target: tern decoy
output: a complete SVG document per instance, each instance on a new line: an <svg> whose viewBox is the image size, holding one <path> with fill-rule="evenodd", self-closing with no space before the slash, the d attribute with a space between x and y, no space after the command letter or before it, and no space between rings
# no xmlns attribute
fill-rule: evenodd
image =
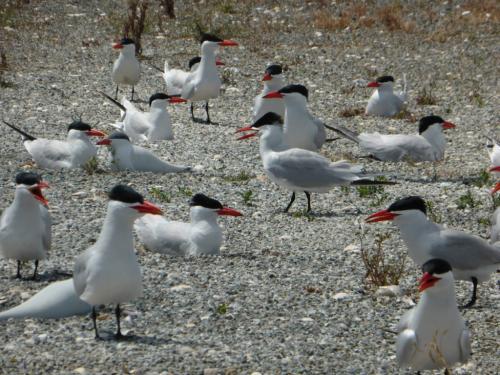
<svg viewBox="0 0 500 375"><path fill-rule="evenodd" d="M28 152L37 165L41 168L51 169L72 168L79 168L84 166L89 160L97 155L97 149L90 139L89 136L103 137L107 134L93 128L89 125L78 120L71 123L68 127L68 132L66 141L43 139L45 138L36 138L10 123L3 121L3 123L22 135L23 143Z"/></svg>
<svg viewBox="0 0 500 375"><path fill-rule="evenodd" d="M409 255L417 265L422 265L429 260L435 258L443 259L451 265L455 279L473 282L473 291L471 299L464 307L472 307L476 302L478 284L489 279L490 275L500 267L500 249L493 246L483 239L466 233L445 228L428 220L425 200L418 196L410 196L396 201L385 210L380 211L369 216L366 221L370 223L382 221L393 221L400 230L401 236L407 247Z"/></svg>
<svg viewBox="0 0 500 375"><path fill-rule="evenodd" d="M463 363L467 362L471 354L470 334L460 313L458 308L455 294L453 273L449 263L441 259L432 259L423 264L422 270L424 273L419 283L419 289L421 297L417 305L402 317L397 328L399 333L396 344L396 357L400 367L410 367L414 370L448 369L457 363Z"/></svg>
<svg viewBox="0 0 500 375"><path fill-rule="evenodd" d="M368 102L365 112L368 115L388 117L394 116L403 110L407 99L407 88L406 79L404 76L404 87L402 92L398 93L393 93L394 78L391 76L381 76L374 81L369 83L367 87L375 88L376 89L371 96Z"/></svg>
<svg viewBox="0 0 500 375"><path fill-rule="evenodd" d="M136 47L133 40L126 37L119 42L114 44L112 48L120 50L120 54L118 58L114 63L112 71L112 78L116 85L115 99L118 99L118 93L119 85L125 85L132 86L131 99L133 102L135 85L139 82L140 76L140 63L136 56Z"/></svg>
<svg viewBox="0 0 500 375"><path fill-rule="evenodd" d="M211 123L208 103L209 99L217 98L220 94L221 82L216 66L216 52L219 46L237 46L238 44L231 40L223 40L213 35L203 33L201 39L201 61L197 69L189 74L182 87L181 94L181 98L191 101L191 117L195 122L193 102L200 101L205 101L205 109L207 117L205 123Z"/></svg>
<svg viewBox="0 0 500 375"><path fill-rule="evenodd" d="M238 216L243 216L240 212L232 208L224 206L217 200L210 198L203 194L198 193L193 196L190 201L190 215L191 219L190 223L174 221L169 221L161 216L147 215L136 221L135 228L140 241L151 251L177 256L219 255L219 251L223 240L223 234L217 222L217 217L221 215Z"/></svg>
<svg viewBox="0 0 500 375"><path fill-rule="evenodd" d="M191 171L191 167L170 164L160 159L150 151L143 147L131 144L129 137L125 133L116 131L109 136L97 142L97 145L105 145L110 147L111 162L113 170L123 170L143 172L166 173L187 172Z"/></svg>
<svg viewBox="0 0 500 375"><path fill-rule="evenodd" d="M342 126L334 125L329 125L329 128L336 131L348 139L357 143L362 151L366 152L376 160L398 162L404 160L408 160L416 162L427 161L439 161L444 158L446 139L442 130L455 128L454 124L444 120L438 116L431 115L422 118L419 122L418 134L409 135L397 134L363 133L359 134Z"/></svg>
<svg viewBox="0 0 500 375"><path fill-rule="evenodd" d="M257 120L265 114L269 112L273 112L283 117L285 116L285 106L283 100L278 98L271 100L263 99L266 95L274 91L277 91L284 87L285 85L282 73L282 66L277 64L271 64L266 69L262 81L264 86L262 92L254 98L253 121Z"/></svg>
<svg viewBox="0 0 500 375"><path fill-rule="evenodd" d="M21 172L15 177L16 187L14 199L11 205L5 209L0 218L0 256L9 259L13 259L17 261L17 272L16 277L21 279L21 262L35 260L35 267L32 279L36 278L39 261L46 258L51 245L51 218L47 208L48 202L42 194L42 189L47 188L48 184L42 180L41 176L35 173L29 172Z"/></svg>
<svg viewBox="0 0 500 375"><path fill-rule="evenodd" d="M149 202L144 200L143 196L127 185L116 185L110 190L107 211L102 228L96 243L77 257L74 268L73 279L75 290L80 299L92 306L92 317L96 340L100 338L96 321L97 316L96 307L100 305L113 304L117 305L115 311L117 326L116 338L121 340L122 336L120 326L121 304L134 300L142 295L142 278L141 271L134 248L133 233L133 225L135 220L146 214L160 215L161 211L158 207Z"/></svg>
<svg viewBox="0 0 500 375"><path fill-rule="evenodd" d="M308 204L307 212L311 211L310 192L325 193L337 186L362 185L391 185L395 182L383 181L372 181L370 176L363 173L361 165L353 165L344 160L333 162L317 153L299 148L291 148L283 142L282 120L280 116L272 112L266 114L250 126L239 129L236 132L255 131L239 137L240 140L252 137L260 133L260 154L265 172L271 180L280 186L292 192L291 200L285 210L287 213L294 201L296 192L304 192L307 198Z"/></svg>
<svg viewBox="0 0 500 375"><path fill-rule="evenodd" d="M174 103L185 102L185 100L177 97L172 97L163 93L157 93L152 95L149 100L150 112L143 112L137 108L129 101L124 97L120 103L104 93L99 91L99 93L116 105L121 111L120 121L113 126L124 132L128 136L135 142L142 141L149 141L151 142L163 140L170 140L174 139L174 135L169 114L167 108L168 103Z"/></svg>
<svg viewBox="0 0 500 375"><path fill-rule="evenodd" d="M304 85L290 84L276 91L273 91L265 95L264 98L270 100L280 99L284 101L285 109L284 124L283 128L284 142L292 148L298 148L313 151L318 151L322 146L326 139L325 125L322 121L312 116L307 107L308 95L308 90Z"/></svg>

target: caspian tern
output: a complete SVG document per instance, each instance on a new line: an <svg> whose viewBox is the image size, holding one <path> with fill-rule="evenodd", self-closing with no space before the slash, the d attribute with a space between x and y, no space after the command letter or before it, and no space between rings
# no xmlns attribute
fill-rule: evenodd
<svg viewBox="0 0 500 375"><path fill-rule="evenodd" d="M74 268L73 279L75 290L80 299L92 306L92 317L96 339L100 338L98 333L96 321L97 315L96 306L108 304L116 304L117 332L115 336L118 340L123 337L120 328L120 304L130 301L142 295L142 280L141 270L134 250L133 233L133 225L134 221L145 214L158 215L162 213L158 207L147 201L133 189L125 185L116 185L109 193L109 201L106 215L101 232L95 244L77 257Z"/></svg>
<svg viewBox="0 0 500 375"><path fill-rule="evenodd" d="M425 200L418 196L411 196L396 201L386 209L371 215L365 220L370 223L382 221L392 221L396 224L407 247L409 255L417 265L422 265L430 259L437 258L445 260L451 265L455 279L473 282L473 292L471 300L464 307L472 307L476 301L477 287L478 283L488 280L491 274L497 270L500 264L500 248L496 248L481 238L465 233L445 228L433 222L428 219Z"/></svg>
<svg viewBox="0 0 500 375"><path fill-rule="evenodd" d="M98 91L105 97L122 110L121 111L120 122L113 126L122 131L134 141L151 141L170 140L174 139L173 129L172 129L170 116L167 110L167 103L174 103L185 102L185 100L177 97L172 97L163 93L157 93L152 95L149 100L149 104L150 108L149 112L143 112L135 107L132 103L123 97L121 104L106 94Z"/></svg>
<svg viewBox="0 0 500 375"><path fill-rule="evenodd" d="M418 134L411 135L395 134L365 133L357 134L357 133L339 125L330 125L329 128L336 131L348 139L358 143L361 150L368 153L375 159L383 161L400 161L408 159L415 162L426 161L439 161L443 159L446 145L446 140L442 130L455 128L455 125L450 122L443 120L440 116L424 116L419 122Z"/></svg>
<svg viewBox="0 0 500 375"><path fill-rule="evenodd" d="M40 175L30 172L21 172L15 177L16 187L14 199L11 205L5 209L0 218L0 256L4 258L17 260L17 272L16 277L21 279L21 262L31 260L35 260L35 268L33 278L36 279L39 260L47 258L47 253L51 246L51 218L47 208L48 202L42 194L42 189L48 187L47 183L43 181Z"/></svg>
<svg viewBox="0 0 500 375"><path fill-rule="evenodd" d="M322 121L312 116L307 108L308 92L307 88L302 85L291 84L280 89L269 93L264 96L265 99L283 99L285 107L285 112L283 132L284 136L284 142L292 148L299 148L311 151L318 151L322 146L326 139L325 127Z"/></svg>
<svg viewBox="0 0 500 375"><path fill-rule="evenodd" d="M497 207L493 214L491 218L491 226L490 239L490 243L495 245L495 246L500 248L500 207ZM500 182L497 182L491 192L492 196L497 192L500 191ZM498 170L500 173L500 167L499 165Z"/></svg>
<svg viewBox="0 0 500 375"><path fill-rule="evenodd" d="M490 172L495 174L495 176L500 178L500 147L499 142L494 139L490 137L487 138L491 141L491 145L488 145L488 152L490 159L491 165Z"/></svg>
<svg viewBox="0 0 500 375"><path fill-rule="evenodd" d="M211 123L208 108L208 100L218 97L220 93L221 81L216 66L216 51L219 46L237 46L238 44L231 40L223 40L213 35L203 33L201 40L201 61L198 68L193 72L191 72L185 80L181 92L181 97L192 102L199 101L206 101L205 108L207 116L206 123ZM191 115L194 122L195 120L193 103L191 103Z"/></svg>
<svg viewBox="0 0 500 375"><path fill-rule="evenodd" d="M164 70L162 71L164 80L167 87L167 92L171 95L180 95L183 87L189 75L197 70L201 61L201 56L197 56L190 59L188 63L188 71L184 71L180 69L170 69L169 66L168 61L165 61L164 66ZM216 57L215 62L216 66L223 66L225 65L221 60Z"/></svg>
<svg viewBox="0 0 500 375"><path fill-rule="evenodd" d="M280 186L292 192L291 200L284 212L289 210L295 199L295 192L304 192L307 198L308 204L307 212L311 211L310 192L325 193L336 186L363 185L383 185L394 184L394 182L369 180L370 176L363 173L361 165L353 165L344 160L332 162L321 155L311 151L298 148L291 148L283 142L282 120L280 116L274 113L267 113L252 125L237 130L237 132L254 131L237 139L241 140L252 137L260 133L260 155L263 162L264 170L271 180Z"/></svg>
<svg viewBox="0 0 500 375"><path fill-rule="evenodd" d="M122 170L146 172L163 173L187 172L191 171L191 167L185 166L181 166L170 164L158 158L150 151L142 147L132 144L129 138L125 133L119 132L114 132L108 137L97 142L97 145L105 145L111 148L110 154L112 159L112 166L114 170Z"/></svg>
<svg viewBox="0 0 500 375"><path fill-rule="evenodd" d="M242 214L233 208L223 206L219 201L210 198L203 194L195 194L190 201L190 209L191 223L173 221L169 221L161 216L157 216L147 215L138 220L135 224L135 228L138 235L139 239L149 250L174 256L219 255L219 251L223 240L222 232L217 222L217 217L221 215L238 216L242 216Z"/></svg>
<svg viewBox="0 0 500 375"><path fill-rule="evenodd" d="M460 313L457 304L454 287L454 277L449 263L441 259L431 259L424 264L422 268L424 274L420 280L419 290L422 294L418 304L401 318L397 328L399 333L396 345L396 357L400 367L410 367L415 371L435 369L450 368L456 363L462 363L467 362L471 354L470 334Z"/></svg>
<svg viewBox="0 0 500 375"><path fill-rule="evenodd" d="M115 99L118 99L118 93L119 85L125 85L132 86L131 100L133 101L135 84L136 86L140 78L140 64L135 55L136 51L136 47L133 40L125 37L120 42L113 45L113 49L120 49L120 54L118 58L114 63L112 73L112 78L116 85Z"/></svg>
<svg viewBox="0 0 500 375"><path fill-rule="evenodd" d="M261 93L255 97L254 101L253 116L253 121L259 120L265 113L272 112L276 113L282 117L285 117L285 107L283 99L267 100L263 98L271 92L279 90L285 86L284 80L282 74L282 66L277 64L272 64L267 67L262 79L264 87Z"/></svg>
<svg viewBox="0 0 500 375"><path fill-rule="evenodd" d="M404 87L402 92L396 94L393 92L394 78L390 76L377 77L376 81L370 82L367 87L377 88L376 89L371 96L368 102L365 112L368 115L388 117L394 116L403 110L407 99L407 89L406 78L404 75Z"/></svg>
<svg viewBox="0 0 500 375"><path fill-rule="evenodd" d="M68 168L79 168L85 165L89 160L97 155L97 149L89 138L91 136L104 137L106 134L98 130L93 129L87 124L77 120L68 126L68 133L66 141L52 140L41 138L36 138L13 125L5 121L2 122L22 135L24 145L28 152L36 163L41 168L53 169Z"/></svg>

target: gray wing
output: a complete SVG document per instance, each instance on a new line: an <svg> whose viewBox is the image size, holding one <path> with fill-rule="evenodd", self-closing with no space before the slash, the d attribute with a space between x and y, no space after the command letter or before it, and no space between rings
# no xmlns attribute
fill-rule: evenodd
<svg viewBox="0 0 500 375"><path fill-rule="evenodd" d="M451 230L442 230L439 235L439 240L432 245L429 252L432 257L444 259L449 262L452 268L457 268L463 270L472 270L500 263L500 249L488 244L485 240L462 232Z"/></svg>
<svg viewBox="0 0 500 375"><path fill-rule="evenodd" d="M399 333L407 329L412 317L413 313L416 310L413 308L408 311L404 313L396 327L396 331Z"/></svg>
<svg viewBox="0 0 500 375"><path fill-rule="evenodd" d="M181 97L185 99L189 99L193 97L195 90L195 86L194 81L195 75L190 75L184 84L182 88L181 95Z"/></svg>
<svg viewBox="0 0 500 375"><path fill-rule="evenodd" d="M44 168L70 168L72 155L71 152L70 147L67 142L55 140L37 139L35 141L25 142L25 146L29 153L30 153L37 164Z"/></svg>
<svg viewBox="0 0 500 375"><path fill-rule="evenodd" d="M77 296L81 296L84 292L86 288L87 280L87 271L86 267L89 259L93 249L92 247L85 251L76 258L74 267L73 272L73 280L75 291Z"/></svg>
<svg viewBox="0 0 500 375"><path fill-rule="evenodd" d="M324 143L326 139L326 135L325 126L323 122L318 119L314 118L312 118L313 122L317 126L317 130L316 134L314 138L314 142L318 149L320 149Z"/></svg>
<svg viewBox="0 0 500 375"><path fill-rule="evenodd" d="M417 347L417 338L416 333L410 329L406 329L398 335L396 346L396 355L399 366L406 367L410 365L413 357L415 355Z"/></svg>
<svg viewBox="0 0 500 375"><path fill-rule="evenodd" d="M495 210L495 211L492 216L491 221L490 243L495 243L500 241L500 207Z"/></svg>
<svg viewBox="0 0 500 375"><path fill-rule="evenodd" d="M471 351L470 334L468 330L469 329L464 329L461 334L460 337L460 362L467 362L471 355Z"/></svg>
<svg viewBox="0 0 500 375"><path fill-rule="evenodd" d="M42 240L43 246L45 251L48 251L51 247L52 238L51 229L52 222L50 214L48 210L45 206L40 206L41 215L43 226Z"/></svg>

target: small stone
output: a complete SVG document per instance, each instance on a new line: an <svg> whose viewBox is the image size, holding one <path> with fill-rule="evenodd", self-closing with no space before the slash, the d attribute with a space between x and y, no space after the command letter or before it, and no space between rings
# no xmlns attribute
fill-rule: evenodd
<svg viewBox="0 0 500 375"><path fill-rule="evenodd" d="M73 372L79 374L87 374L87 370L83 367L80 367L75 369L74 368Z"/></svg>
<svg viewBox="0 0 500 375"><path fill-rule="evenodd" d="M375 294L378 296L396 297L402 294L401 291L400 287L396 285L392 285L388 286L383 286L379 287Z"/></svg>
<svg viewBox="0 0 500 375"><path fill-rule="evenodd" d="M217 375L221 373L219 369L217 368L205 368L203 371L203 375Z"/></svg>
<svg viewBox="0 0 500 375"><path fill-rule="evenodd" d="M181 284L174 286L169 289L172 291L181 291L186 289L190 289L191 287L190 285L184 284Z"/></svg>
<svg viewBox="0 0 500 375"><path fill-rule="evenodd" d="M343 292L339 292L332 296L333 299L336 300L343 300L349 297L349 294Z"/></svg>

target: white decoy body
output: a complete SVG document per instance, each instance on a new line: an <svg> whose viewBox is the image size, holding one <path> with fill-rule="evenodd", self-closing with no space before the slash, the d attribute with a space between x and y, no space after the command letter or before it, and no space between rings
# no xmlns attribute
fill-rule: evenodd
<svg viewBox="0 0 500 375"><path fill-rule="evenodd" d="M359 144L361 150L368 153L377 160L398 162L405 160L410 160L415 162L428 161L439 161L444 158L446 143L446 139L443 133L443 129L448 129L455 128L455 125L442 119L440 116L426 116L421 119L419 123L419 133L414 135L394 134L366 133L357 134L357 133L341 126L335 125L329 126L332 130L336 131L345 137Z"/></svg>
<svg viewBox="0 0 500 375"><path fill-rule="evenodd" d="M96 324L96 317L95 306L110 304L117 304L116 312L118 325L117 338L121 337L119 318L120 312L119 304L134 300L142 295L142 278L141 271L134 248L133 235L133 225L135 220L147 213L156 215L161 214L161 210L149 202L145 201L141 195L131 188L125 185L116 185L109 194L109 201L106 216L99 236L95 244L78 256L75 262L73 277L74 286L77 296L82 300L92 306L93 310L92 315L96 337L99 337Z"/></svg>
<svg viewBox="0 0 500 375"><path fill-rule="evenodd" d="M5 121L2 121L8 126L22 135L25 148L39 167L47 169L80 168L86 164L89 160L97 155L97 149L89 137L93 136L102 137L106 135L103 132L93 129L87 124L80 121L75 121L68 126L68 132L66 141L43 139L45 138L36 138L13 125Z"/></svg>
<svg viewBox="0 0 500 375"><path fill-rule="evenodd" d="M471 355L470 334L460 313L457 304L454 287L454 280L450 265L446 261L439 259L433 259L426 262L423 266L424 274L420 281L420 287L421 297L417 305L403 316L398 325L397 329L399 333L396 345L396 355L399 366L404 367L410 367L415 371L435 369L450 368L455 364L467 362Z"/></svg>
<svg viewBox="0 0 500 375"><path fill-rule="evenodd" d="M48 186L38 174L29 172L21 172L16 177L16 187L14 200L10 206L5 209L0 218L0 255L2 258L13 259L17 261L17 273L16 277L20 278L20 262L34 260L35 262L35 270L32 278L36 278L37 273L38 261L46 258L51 245L51 218L46 206L48 203L44 197L41 190Z"/></svg>
<svg viewBox="0 0 500 375"><path fill-rule="evenodd" d="M123 85L132 86L132 93L131 100L133 100L134 92L134 86L140 81L140 64L135 55L136 51L136 47L134 41L128 38L123 38L120 42L113 45L113 49L120 49L120 54L118 58L113 64L112 75L113 82L117 85L115 95L115 99L117 99L119 85Z"/></svg>
<svg viewBox="0 0 500 375"><path fill-rule="evenodd" d="M190 223L170 221L161 216L146 215L135 223L135 228L140 241L144 244L147 249L156 252L176 256L219 255L219 251L223 240L223 235L216 218L220 215L241 216L241 213L229 207L224 207L219 201L210 198L202 194L195 194L190 201L190 215L191 219Z"/></svg>
<svg viewBox="0 0 500 375"><path fill-rule="evenodd" d="M284 87L277 91L272 91L263 97L267 100L283 99L285 107L285 113L283 129L283 135L284 143L290 146L290 148L298 148L316 152L321 148L326 139L326 133L324 124L318 119L313 117L307 108L308 90L302 85L297 85L293 84Z"/></svg>
<svg viewBox="0 0 500 375"><path fill-rule="evenodd" d="M407 98L407 90L406 79L404 76L404 88L402 92L396 94L393 92L394 78L391 76L381 76L375 81L368 84L368 87L372 87L376 89L371 96L368 102L365 112L368 115L387 117L393 117L404 109Z"/></svg>
<svg viewBox="0 0 500 375"><path fill-rule="evenodd" d="M285 85L282 73L282 69L281 65L273 64L266 68L264 76L262 80L264 85L262 92L254 98L253 119L254 122L267 113L272 112L284 117L285 115L285 105L283 99L278 98L271 100L264 99L265 96L273 91L277 91L284 87Z"/></svg>
<svg viewBox="0 0 500 375"><path fill-rule="evenodd" d="M240 140L252 137L260 133L260 154L265 172L271 180L280 186L293 192L290 203L285 210L286 213L294 201L296 192L304 192L308 199L308 211L310 211L310 192L325 193L336 186L384 184L394 184L386 181L373 181L366 179L370 176L363 173L361 165L353 165L344 160L332 162L321 155L317 153L299 148L291 148L283 142L282 120L279 115L272 113L267 113L251 126L239 129L238 132L255 130L255 132L247 134L239 138Z"/></svg>
<svg viewBox="0 0 500 375"><path fill-rule="evenodd" d="M167 173L188 172L192 170L192 167L171 164L164 161L155 156L152 152L140 146L133 145L127 135L121 132L114 132L108 137L98 142L97 145L105 145L110 147L111 162L113 170L117 170L124 171L124 170L133 171L161 173Z"/></svg>
<svg viewBox="0 0 500 375"><path fill-rule="evenodd" d="M490 244L491 243L495 246L500 248L500 207L497 207L493 214L491 218ZM497 182L491 192L493 196L496 192L500 191L500 182ZM500 166L499 168L499 173L500 171Z"/></svg>
<svg viewBox="0 0 500 375"><path fill-rule="evenodd" d="M367 222L393 221L400 230L401 236L407 247L409 255L417 265L422 265L427 261L434 258L439 258L445 260L451 265L455 279L470 281L474 286L472 300L465 306L470 307L475 303L477 284L488 280L491 274L497 270L500 264L500 249L489 244L481 238L465 233L445 228L427 219L425 201L416 195L395 201L387 210L383 210L372 215L367 218Z"/></svg>

